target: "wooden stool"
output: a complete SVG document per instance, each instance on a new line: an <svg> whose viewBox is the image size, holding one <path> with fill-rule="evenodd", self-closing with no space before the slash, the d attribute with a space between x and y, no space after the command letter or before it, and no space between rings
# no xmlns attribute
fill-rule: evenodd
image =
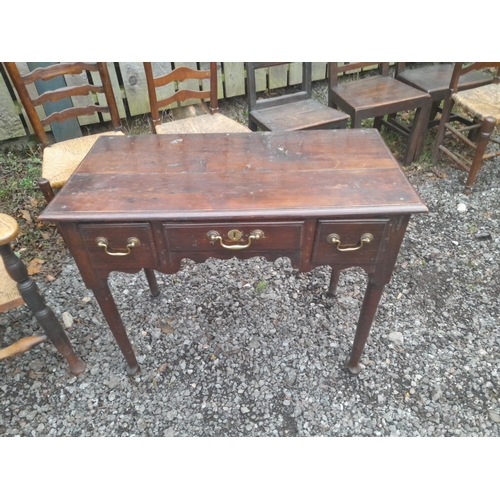
<svg viewBox="0 0 500 500"><path fill-rule="evenodd" d="M26 267L12 250L10 243L19 235L19 227L14 218L4 214L0 214L0 254L2 258L0 262L0 313L19 306L25 303L32 311L46 334L24 338L5 348L0 351L0 359L25 352L34 346L48 339L52 342L58 351L66 358L71 372L76 375L85 372L86 365L74 352L71 344L63 328L51 308L47 306L43 297L38 287L34 281L28 274Z"/></svg>

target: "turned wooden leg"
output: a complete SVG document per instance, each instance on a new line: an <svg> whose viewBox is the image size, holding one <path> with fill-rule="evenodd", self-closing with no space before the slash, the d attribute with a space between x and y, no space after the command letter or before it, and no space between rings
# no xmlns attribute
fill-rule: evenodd
<svg viewBox="0 0 500 500"><path fill-rule="evenodd" d="M379 302L383 293L385 285L373 282L370 275L362 306L352 349L350 357L347 363L347 368L352 375L358 375L360 371L359 362L375 316Z"/></svg>
<svg viewBox="0 0 500 500"><path fill-rule="evenodd" d="M496 124L496 119L490 116L485 118L481 126L477 143L477 145L469 173L463 193L467 195L471 193L474 182L481 166L486 149L492 133Z"/></svg>
<svg viewBox="0 0 500 500"><path fill-rule="evenodd" d="M27 306L31 309L40 325L43 329L47 337L54 345L60 354L64 356L68 363L70 369L73 374L80 374L85 371L86 365L74 352L71 344L63 328L51 308L46 305L45 301L33 279L29 276L26 267L12 250L9 244L0 246L0 253L5 265L6 271L13 280L17 282L19 292ZM28 349L23 347L18 353ZM35 342L31 345L34 345L39 342ZM22 342L18 345L22 346ZM26 346L31 347L27 343Z"/></svg>
<svg viewBox="0 0 500 500"><path fill-rule="evenodd" d="M337 294L337 288L340 276L340 270L333 268L332 270L329 288L326 294L329 297L335 297Z"/></svg>
<svg viewBox="0 0 500 500"><path fill-rule="evenodd" d="M103 283L101 288L92 289L95 296L99 304L105 318L128 365L127 369L128 375L133 375L139 372L140 368L119 313L114 300L107 283Z"/></svg>
<svg viewBox="0 0 500 500"><path fill-rule="evenodd" d="M160 292L158 286L155 274L153 269L149 269L145 268L144 270L146 278L148 282L152 296L155 297L159 296Z"/></svg>

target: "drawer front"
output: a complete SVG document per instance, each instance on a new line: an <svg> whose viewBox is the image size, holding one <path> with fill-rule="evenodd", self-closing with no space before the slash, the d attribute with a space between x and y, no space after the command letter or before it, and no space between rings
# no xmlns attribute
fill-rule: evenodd
<svg viewBox="0 0 500 500"><path fill-rule="evenodd" d="M312 256L312 262L317 265L328 264L345 264L354 265L373 264L378 260L380 251L383 244L388 226L389 219L368 219L364 220L335 221L321 220L318 224ZM362 244L363 236L368 234L372 236L371 242L369 235Z"/></svg>
<svg viewBox="0 0 500 500"><path fill-rule="evenodd" d="M164 231L168 246L169 252L192 254L193 253L206 253L227 255L232 253L236 256L243 254L265 252L301 250L303 222L299 222L229 223L180 224L164 224Z"/></svg>
<svg viewBox="0 0 500 500"><path fill-rule="evenodd" d="M83 237L89 254L95 266L100 267L110 266L116 268L147 268L154 267L157 262L153 236L150 225L146 223L128 223L126 224L80 224L80 231ZM103 246L97 246L100 241Z"/></svg>

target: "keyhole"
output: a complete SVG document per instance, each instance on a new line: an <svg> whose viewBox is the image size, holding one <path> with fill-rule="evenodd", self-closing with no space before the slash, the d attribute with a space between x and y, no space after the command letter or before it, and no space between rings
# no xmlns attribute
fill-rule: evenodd
<svg viewBox="0 0 500 500"><path fill-rule="evenodd" d="M242 235L242 234L239 230L233 229L235 230L230 230L228 233L228 238L232 241L238 241L241 239Z"/></svg>

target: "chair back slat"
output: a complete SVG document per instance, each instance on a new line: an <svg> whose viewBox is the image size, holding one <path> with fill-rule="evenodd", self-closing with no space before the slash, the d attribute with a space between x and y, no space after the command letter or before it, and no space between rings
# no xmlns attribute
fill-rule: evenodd
<svg viewBox="0 0 500 500"><path fill-rule="evenodd" d="M97 64L79 62L75 63L62 63L56 64L46 67L38 67L26 75L22 76L22 79L26 85L33 83L37 80L43 80L45 81L59 76L63 76L67 74L80 74L84 71L99 71Z"/></svg>
<svg viewBox="0 0 500 500"><path fill-rule="evenodd" d="M451 94L458 92L461 77L474 71L478 71L487 69L492 71L491 82L482 82L481 86L487 83L499 83L500 81L499 74L500 76L500 62L493 63L493 62L488 63L484 62L475 62L471 64L460 62L456 62L454 68L451 79L449 88Z"/></svg>
<svg viewBox="0 0 500 500"><path fill-rule="evenodd" d="M100 62L94 64L81 62L75 63L58 63L45 67L39 67L22 76L15 62L5 62L5 66L37 137L44 147L49 146L49 140L45 131L44 127L53 122L61 122L71 118L94 115L96 113L110 113L114 130L120 130L122 126L106 63ZM98 72L101 80L101 85L95 85L88 83L78 86L63 87L53 90L48 90L33 98L29 94L26 86L41 80L45 81L66 75L77 75L83 72L90 72L90 78L93 72ZM36 107L45 103L59 101L65 98L97 94L103 93L105 97L107 106L94 104L94 98L90 97L93 104L85 106L70 107L53 113L42 120L38 115Z"/></svg>
<svg viewBox="0 0 500 500"><path fill-rule="evenodd" d="M202 100L211 97L211 91L195 91L187 89L181 89L176 92L171 96L167 98L157 101L157 105L159 109L161 109L175 102L184 101L190 99L198 99Z"/></svg>
<svg viewBox="0 0 500 500"><path fill-rule="evenodd" d="M210 70L205 70L190 68L186 66L179 66L167 74L155 77L153 73L152 62L143 62L145 72L152 120L152 129L161 124L160 111L161 110L175 103L180 103L189 99L198 99L202 101L209 98L209 109L211 114L218 112L218 97L217 62L210 62ZM184 82L187 80L198 80L199 90L178 88L174 93L162 99L158 99L157 89L173 83L177 86L178 82ZM201 81L207 79L210 81L210 90L203 90L201 87Z"/></svg>
<svg viewBox="0 0 500 500"><path fill-rule="evenodd" d="M46 102L55 102L62 99L69 97L80 96L85 96L91 93L100 93L104 92L103 86L97 86L89 84L87 85L67 87L59 89L52 91L45 91L42 95L32 99L33 105L36 106L44 104Z"/></svg>
<svg viewBox="0 0 500 500"><path fill-rule="evenodd" d="M351 72L356 72L365 69L371 68L375 66L378 71L380 75L385 76L389 76L389 62L351 62L342 64L337 62L330 62L328 65L329 70L329 74L330 84L334 86L338 85L338 79L339 75Z"/></svg>
<svg viewBox="0 0 500 500"><path fill-rule="evenodd" d="M293 93L280 96L257 100L257 92L255 75L255 71L259 69L283 65L292 64L289 62L246 62L247 74L247 91L249 107L249 111L265 109L278 105L291 103L311 98L312 92L312 62L302 62L302 79L301 90Z"/></svg>
<svg viewBox="0 0 500 500"><path fill-rule="evenodd" d="M71 118L76 118L80 116L90 116L97 112L106 113L104 112L109 112L109 108L104 106L92 105L85 107L78 107L68 108L63 111L59 112L54 112L45 118L40 120L44 127L54 122L60 123Z"/></svg>

